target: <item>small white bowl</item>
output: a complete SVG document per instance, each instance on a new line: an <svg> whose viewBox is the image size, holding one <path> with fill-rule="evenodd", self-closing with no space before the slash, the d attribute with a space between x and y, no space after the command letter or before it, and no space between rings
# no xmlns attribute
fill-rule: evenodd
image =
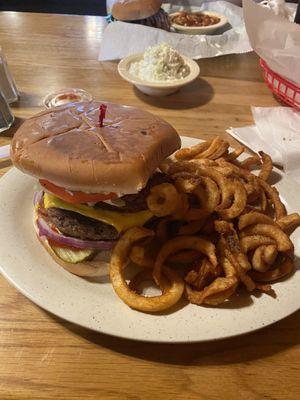
<svg viewBox="0 0 300 400"><path fill-rule="evenodd" d="M173 93L177 91L181 87L186 85L191 82L197 78L200 72L200 68L198 64L193 60L189 58L182 55L184 62L188 65L190 69L190 73L184 78L171 81L154 82L150 81L143 80L136 76L130 73L129 70L131 63L140 61L143 57L143 53L132 55L121 60L118 65L118 71L122 78L127 81L131 83L135 86L142 92L148 95L153 96L165 96Z"/></svg>
<svg viewBox="0 0 300 400"><path fill-rule="evenodd" d="M43 103L46 108L50 108L63 105L70 103L74 103L84 101L92 101L93 99L92 95L84 90L83 89L75 88L66 88L56 92L48 94L43 100Z"/></svg>
<svg viewBox="0 0 300 400"><path fill-rule="evenodd" d="M228 18L223 15L214 12L208 11L201 11L201 13L215 17L217 17L221 20L216 24L215 24L207 26L185 26L174 23L170 24L178 33L191 34L191 35L202 34L208 35L213 33L218 29L224 26L228 23ZM178 13L172 13L174 14L170 14L170 17L174 16Z"/></svg>

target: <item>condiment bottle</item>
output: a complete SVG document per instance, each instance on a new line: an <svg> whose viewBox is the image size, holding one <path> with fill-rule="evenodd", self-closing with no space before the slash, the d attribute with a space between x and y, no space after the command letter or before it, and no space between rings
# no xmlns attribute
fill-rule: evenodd
<svg viewBox="0 0 300 400"><path fill-rule="evenodd" d="M0 132L4 131L10 128L14 121L14 117L6 100L1 90L0 91Z"/></svg>
<svg viewBox="0 0 300 400"><path fill-rule="evenodd" d="M13 78L9 70L6 59L2 50L0 46L0 89L2 92L8 103L12 103L18 100L18 95L19 97L18 91Z"/></svg>

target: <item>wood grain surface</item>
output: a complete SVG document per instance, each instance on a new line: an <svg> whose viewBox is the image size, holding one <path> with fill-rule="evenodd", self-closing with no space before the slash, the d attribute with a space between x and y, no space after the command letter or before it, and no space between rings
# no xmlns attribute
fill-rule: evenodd
<svg viewBox="0 0 300 400"><path fill-rule="evenodd" d="M182 345L152 344L119 339L92 332L66 322L44 311L29 301L0 277L0 399L105 399L112 400L119 399L138 400L142 399L223 400L241 399L296 400L300 398L300 316L299 312L272 326L251 334L236 338L201 344ZM98 63L97 59L104 25L103 18L93 17L1 12L0 17L0 42L21 93L21 99L12 108L16 118L16 125L9 131L0 135L0 145L8 144L13 133L23 120L42 109L42 100L47 93L66 87L80 87L90 92L96 98L138 106L161 116L174 125L180 134L204 138L219 134L225 137L225 129L231 126L241 126L252 123L250 105L261 106L272 106L278 104L262 80L258 59L254 54L234 55L199 61L201 76L192 84L174 95L160 99L150 98L138 92L118 76L115 62ZM0 160L0 175L10 169L10 160Z"/></svg>

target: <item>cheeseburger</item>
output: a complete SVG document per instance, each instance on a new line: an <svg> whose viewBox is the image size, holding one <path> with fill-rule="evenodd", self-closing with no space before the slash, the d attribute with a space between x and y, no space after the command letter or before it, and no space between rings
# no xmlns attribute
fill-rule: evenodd
<svg viewBox="0 0 300 400"><path fill-rule="evenodd" d="M161 0L116 0L113 5L111 10L112 20L120 20L120 21L144 25L159 28L165 30L170 31L170 22L168 14L161 8L163 1Z"/></svg>
<svg viewBox="0 0 300 400"><path fill-rule="evenodd" d="M149 113L136 108L109 103L102 104L98 102L83 102L54 108L40 113L24 122L13 138L11 150L11 157L14 164L20 170L37 178L40 184L34 198L34 224L39 240L57 262L72 273L83 276L97 276L102 252L111 250L121 233L134 226L141 226L151 223L153 216L147 208L146 199L151 187L166 181L166 177L156 170L162 161L180 147L180 138L174 129L163 120Z"/></svg>

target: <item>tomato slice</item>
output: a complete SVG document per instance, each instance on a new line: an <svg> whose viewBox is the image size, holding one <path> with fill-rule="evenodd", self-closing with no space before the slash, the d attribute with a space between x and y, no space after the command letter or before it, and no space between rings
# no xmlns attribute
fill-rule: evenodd
<svg viewBox="0 0 300 400"><path fill-rule="evenodd" d="M72 192L56 185L44 179L40 179L39 181L42 186L48 191L52 193L61 199L69 203L74 204L87 203L92 202L96 202L113 199L117 198L118 196L117 194L112 192L107 194L91 194L78 191Z"/></svg>

